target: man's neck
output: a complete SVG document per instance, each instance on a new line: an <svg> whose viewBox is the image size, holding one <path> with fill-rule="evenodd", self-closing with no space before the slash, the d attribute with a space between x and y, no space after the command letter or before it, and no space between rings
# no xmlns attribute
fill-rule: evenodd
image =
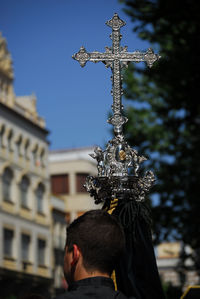
<svg viewBox="0 0 200 299"><path fill-rule="evenodd" d="M103 273L99 271L87 271L84 269L83 269L77 273L75 273L74 277L74 281L76 281L88 278L96 277L98 276L110 278L110 275L107 273Z"/></svg>

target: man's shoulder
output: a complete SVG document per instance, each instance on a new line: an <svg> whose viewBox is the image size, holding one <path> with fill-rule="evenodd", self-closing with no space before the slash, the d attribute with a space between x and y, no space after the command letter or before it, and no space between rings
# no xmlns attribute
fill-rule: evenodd
<svg viewBox="0 0 200 299"><path fill-rule="evenodd" d="M85 294L81 294L77 292L70 292L66 291L65 293L55 297L54 299L75 299L80 298L80 294L81 295L83 299L83 297L84 295L84 298L93 298L93 294L91 297L88 293L87 296L88 297L85 297ZM116 292L113 292L110 298L117 299L137 299L134 297L127 297L122 293L118 291L114 291ZM106 295L105 293L105 297L107 298Z"/></svg>
<svg viewBox="0 0 200 299"><path fill-rule="evenodd" d="M71 294L71 293L66 291L66 292L55 297L52 299L71 299L75 297Z"/></svg>
<svg viewBox="0 0 200 299"><path fill-rule="evenodd" d="M117 290L115 298L118 299L135 299L137 298L130 296L132 297L127 297L122 293L118 291Z"/></svg>

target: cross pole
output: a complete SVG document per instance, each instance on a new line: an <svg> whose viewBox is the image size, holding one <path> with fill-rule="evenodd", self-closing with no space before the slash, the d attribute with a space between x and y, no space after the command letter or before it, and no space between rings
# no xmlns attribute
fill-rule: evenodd
<svg viewBox="0 0 200 299"><path fill-rule="evenodd" d="M81 67L84 67L88 60L96 63L101 61L105 64L107 68L110 67L112 72L111 78L113 87L111 92L113 96L113 106L112 104L113 116L107 121L114 126L114 131L117 136L122 133L122 128L123 124L127 122L128 119L122 115L123 106L121 102L121 98L123 93L122 86L122 82L121 69L124 67L128 67L128 63L133 62L137 63L142 61L146 62L150 68L156 60L157 61L160 57L158 54L154 54L153 50L150 48L145 52L136 51L131 53L127 52L127 46L123 47L120 46L120 41L122 37L120 33L120 28L126 25L124 21L120 19L118 15L115 13L112 19L106 22L106 26L107 25L112 28L112 33L110 37L112 41L112 47L105 47L106 51L103 53L95 51L90 53L89 54L83 46L82 46L78 52L71 57L76 60L80 63Z"/></svg>

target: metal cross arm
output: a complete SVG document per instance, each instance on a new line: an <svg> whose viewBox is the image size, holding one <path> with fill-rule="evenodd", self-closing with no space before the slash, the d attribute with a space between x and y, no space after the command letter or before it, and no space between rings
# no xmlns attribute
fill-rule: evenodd
<svg viewBox="0 0 200 299"><path fill-rule="evenodd" d="M112 49L108 47L106 47L106 51L107 52L103 53L96 51L89 53L86 50L83 46L82 46L78 52L71 57L76 60L80 63L81 67L84 67L88 60L95 63L100 62L106 63L106 67L110 67L113 68L113 62L116 61L121 62L121 67L126 66L130 62L135 62L137 63L145 61L149 67L152 67L153 63L159 59L160 57L159 55L154 53L152 49L150 48L145 52L136 51L131 53L127 51L127 47L121 48L119 53L113 53Z"/></svg>
<svg viewBox="0 0 200 299"><path fill-rule="evenodd" d="M90 53L82 46L78 52L71 57L78 61L83 68L88 60L96 63L101 61L101 62L105 63L106 67L110 67L112 72L112 78L113 90L112 88L113 102L112 109L114 115L107 121L114 126L114 130L117 135L122 133L122 126L127 120L122 114L123 107L121 103L122 89L122 81L121 70L123 67L127 67L129 62L139 62L145 61L150 68L156 60L157 61L160 57L159 55L154 53L152 49L150 48L145 52L136 51L131 53L127 52L127 47L120 47L120 41L122 37L120 33L120 28L126 24L123 20L121 20L117 14L114 14L113 18L105 23L112 28L112 33L110 37L112 41L112 47L105 47L106 51L103 53L96 51Z"/></svg>

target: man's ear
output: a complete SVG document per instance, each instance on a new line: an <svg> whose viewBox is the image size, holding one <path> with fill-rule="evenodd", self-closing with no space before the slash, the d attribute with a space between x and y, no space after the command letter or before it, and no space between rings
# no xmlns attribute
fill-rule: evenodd
<svg viewBox="0 0 200 299"><path fill-rule="evenodd" d="M76 244L73 244L73 258L71 264L71 266L75 266L73 265L77 264L78 261L80 257L80 250Z"/></svg>

